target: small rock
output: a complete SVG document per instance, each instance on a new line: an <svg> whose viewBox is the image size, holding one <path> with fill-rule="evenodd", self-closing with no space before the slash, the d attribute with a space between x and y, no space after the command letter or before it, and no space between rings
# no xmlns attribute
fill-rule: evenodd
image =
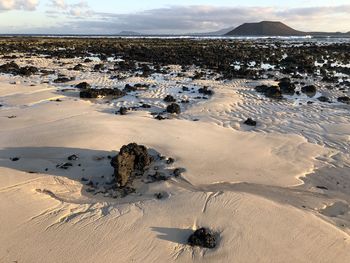
<svg viewBox="0 0 350 263"><path fill-rule="evenodd" d="M64 164L60 164L56 165L56 168L63 169L67 170L68 168L73 166L73 164L71 163L62 163Z"/></svg>
<svg viewBox="0 0 350 263"><path fill-rule="evenodd" d="M183 173L183 169L179 168L177 168L173 171L173 175L176 177L182 176L180 175Z"/></svg>
<svg viewBox="0 0 350 263"><path fill-rule="evenodd" d="M79 89L87 89L91 88L91 85L89 83L85 82L82 82L78 84L74 87L76 88Z"/></svg>
<svg viewBox="0 0 350 263"><path fill-rule="evenodd" d="M155 118L155 119L160 120L165 120L166 118L161 115L157 115Z"/></svg>
<svg viewBox="0 0 350 263"><path fill-rule="evenodd" d="M164 99L164 101L169 103L174 102L176 102L176 100L173 96L169 95L167 95Z"/></svg>
<svg viewBox="0 0 350 263"><path fill-rule="evenodd" d="M337 101L341 103L350 104L350 97L344 96L343 97L339 97L338 96Z"/></svg>
<svg viewBox="0 0 350 263"><path fill-rule="evenodd" d="M249 126L256 126L257 124L258 123L250 118L249 118L243 123Z"/></svg>
<svg viewBox="0 0 350 263"><path fill-rule="evenodd" d="M328 102L329 104L330 100L328 97L322 96L318 98L317 99L321 102Z"/></svg>
<svg viewBox="0 0 350 263"><path fill-rule="evenodd" d="M315 86L313 85L307 85L309 86L305 86L301 88L301 92L305 94L310 97L316 96L315 95L317 90Z"/></svg>
<svg viewBox="0 0 350 263"><path fill-rule="evenodd" d="M67 158L69 161L73 161L78 159L80 158L76 155L74 154L72 155Z"/></svg>
<svg viewBox="0 0 350 263"><path fill-rule="evenodd" d="M181 113L181 109L179 105L175 103L173 103L169 105L166 110L167 110L168 113L175 114L179 114Z"/></svg>
<svg viewBox="0 0 350 263"><path fill-rule="evenodd" d="M211 90L209 90L209 88L205 86L205 87L199 89L198 92L205 95L209 95L209 96L213 95L214 92Z"/></svg>
<svg viewBox="0 0 350 263"><path fill-rule="evenodd" d="M155 193L154 196L158 199L162 199L164 197L162 193Z"/></svg>
<svg viewBox="0 0 350 263"><path fill-rule="evenodd" d="M167 165L168 164L173 164L175 161L175 159L170 157L166 160Z"/></svg>
<svg viewBox="0 0 350 263"><path fill-rule="evenodd" d="M323 186L316 186L316 188L324 190L328 190L328 188Z"/></svg>
<svg viewBox="0 0 350 263"><path fill-rule="evenodd" d="M129 110L125 107L120 107L119 112L120 115L126 115L128 111Z"/></svg>
<svg viewBox="0 0 350 263"><path fill-rule="evenodd" d="M209 248L212 249L216 247L216 239L214 235L209 229L205 228L201 228L197 230L188 238L188 244L191 246L197 246L205 248Z"/></svg>

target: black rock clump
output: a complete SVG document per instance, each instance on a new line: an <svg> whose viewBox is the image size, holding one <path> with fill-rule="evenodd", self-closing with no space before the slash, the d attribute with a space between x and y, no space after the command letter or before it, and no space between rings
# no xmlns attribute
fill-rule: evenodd
<svg viewBox="0 0 350 263"><path fill-rule="evenodd" d="M290 78L282 78L279 83L278 85L282 94L293 95L295 94L295 88L296 88L294 84L292 83L291 82Z"/></svg>
<svg viewBox="0 0 350 263"><path fill-rule="evenodd" d="M255 89L258 93L262 93L264 95L269 98L276 99L281 99L283 98L282 93L279 87L277 86L272 86L262 85L258 85L260 86L256 86Z"/></svg>
<svg viewBox="0 0 350 263"><path fill-rule="evenodd" d="M70 161L73 161L79 159L79 158L76 154L72 154L74 155L70 155L67 159Z"/></svg>
<svg viewBox="0 0 350 263"><path fill-rule="evenodd" d="M38 73L39 69L33 66L30 66L20 67L13 61L8 63L7 63L0 66L0 72L2 73L15 75L28 76Z"/></svg>
<svg viewBox="0 0 350 263"><path fill-rule="evenodd" d="M322 96L317 98L320 102L326 102L330 103L331 102L329 98L325 96Z"/></svg>
<svg viewBox="0 0 350 263"><path fill-rule="evenodd" d="M93 71L100 71L105 69L107 67L103 64L96 64L93 69L95 70Z"/></svg>
<svg viewBox="0 0 350 263"><path fill-rule="evenodd" d="M147 109L151 108L151 105L143 103L140 107L143 108Z"/></svg>
<svg viewBox="0 0 350 263"><path fill-rule="evenodd" d="M85 82L82 82L78 84L74 87L76 88L79 89L87 89L91 88L91 85L89 83Z"/></svg>
<svg viewBox="0 0 350 263"><path fill-rule="evenodd" d="M59 77L52 82L57 83L64 83L69 82L75 79L73 78L63 77Z"/></svg>
<svg viewBox="0 0 350 263"><path fill-rule="evenodd" d="M201 95L202 94L210 96L214 94L215 93L206 86L203 86L205 87L199 89L198 91Z"/></svg>
<svg viewBox="0 0 350 263"><path fill-rule="evenodd" d="M174 102L176 102L176 100L173 96L169 95L167 95L164 99L164 101L169 103Z"/></svg>
<svg viewBox="0 0 350 263"><path fill-rule="evenodd" d="M215 236L209 229L205 228L201 228L197 230L188 238L188 244L191 246L197 246L205 248L209 248L212 249L216 247L216 240Z"/></svg>
<svg viewBox="0 0 350 263"><path fill-rule="evenodd" d="M181 109L179 105L175 103L173 103L169 105L166 110L168 113L175 114L179 114L181 113Z"/></svg>
<svg viewBox="0 0 350 263"><path fill-rule="evenodd" d="M120 107L119 112L120 115L126 115L128 111L129 110L125 107Z"/></svg>
<svg viewBox="0 0 350 263"><path fill-rule="evenodd" d="M80 98L95 98L109 96L115 97L119 98L124 96L125 94L124 92L116 88L112 89L106 88L103 88L99 89L85 89L80 91Z"/></svg>
<svg viewBox="0 0 350 263"><path fill-rule="evenodd" d="M146 147L142 145L139 145L135 143L131 143L123 146L117 156L111 159L111 164L114 168L114 175L117 182L120 187L125 187L128 183L132 183L133 178L136 173L144 173L147 167L151 164L152 160L151 156L149 155Z"/></svg>
<svg viewBox="0 0 350 263"><path fill-rule="evenodd" d="M314 85L307 85L309 86L305 86L301 88L301 92L305 94L310 97L311 97L315 96L317 89Z"/></svg>
<svg viewBox="0 0 350 263"><path fill-rule="evenodd" d="M249 126L256 126L257 124L257 122L250 118L249 118L243 123Z"/></svg>
<svg viewBox="0 0 350 263"><path fill-rule="evenodd" d="M341 103L350 104L350 97L344 96L343 97L339 97L338 96L337 101Z"/></svg>
<svg viewBox="0 0 350 263"><path fill-rule="evenodd" d="M66 163L58 164L57 163L56 168L67 170L68 168L73 166L73 164L68 162Z"/></svg>
<svg viewBox="0 0 350 263"><path fill-rule="evenodd" d="M83 65L82 64L78 64L74 66L73 69L73 70L78 71L82 70L83 69Z"/></svg>
<svg viewBox="0 0 350 263"><path fill-rule="evenodd" d="M137 87L133 86L129 85L131 84L126 84L123 90L125 92L132 92L137 91Z"/></svg>

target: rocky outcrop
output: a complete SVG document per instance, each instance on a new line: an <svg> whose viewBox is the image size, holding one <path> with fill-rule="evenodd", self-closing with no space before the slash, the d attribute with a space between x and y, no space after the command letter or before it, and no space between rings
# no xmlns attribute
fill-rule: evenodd
<svg viewBox="0 0 350 263"><path fill-rule="evenodd" d="M76 88L79 89L87 89L91 88L91 85L89 83L85 82L82 82L78 84L74 87Z"/></svg>
<svg viewBox="0 0 350 263"><path fill-rule="evenodd" d="M173 103L169 105L166 110L168 113L175 114L179 114L181 113L181 109L179 105L175 103Z"/></svg>
<svg viewBox="0 0 350 263"><path fill-rule="evenodd" d="M282 95L280 88L277 86L271 86L262 85L255 87L255 90L260 93L261 93L267 97L270 98L277 99L281 99L283 98Z"/></svg>
<svg viewBox="0 0 350 263"><path fill-rule="evenodd" d="M149 155L146 147L142 145L139 145L135 143L131 143L123 146L120 150L119 154L111 159L111 164L114 168L114 175L119 187L125 187L129 183L131 183L135 174L139 173L143 174L148 166L151 164L152 160L151 156Z"/></svg>
<svg viewBox="0 0 350 263"><path fill-rule="evenodd" d="M201 95L202 94L210 96L214 94L214 93L213 91L208 88L210 87L205 86L204 87L199 89L198 91Z"/></svg>
<svg viewBox="0 0 350 263"><path fill-rule="evenodd" d="M171 95L167 95L164 99L164 101L169 103L174 102L176 102L176 99Z"/></svg>
<svg viewBox="0 0 350 263"><path fill-rule="evenodd" d="M215 236L209 229L205 228L201 228L197 230L188 238L188 244L191 246L197 246L205 248L209 248L212 249L216 247L216 240Z"/></svg>
<svg viewBox="0 0 350 263"><path fill-rule="evenodd" d="M278 85L282 94L290 95L294 95L295 93L295 88L296 88L294 84L292 83L291 82L290 78L284 78L282 79L281 79Z"/></svg>
<svg viewBox="0 0 350 263"><path fill-rule="evenodd" d="M342 97L338 97L337 100L339 102L347 104L350 104L350 97L344 96Z"/></svg>
<svg viewBox="0 0 350 263"><path fill-rule="evenodd" d="M310 97L312 97L316 95L317 89L314 85L307 85L309 86L305 86L301 88L301 92L305 94Z"/></svg>
<svg viewBox="0 0 350 263"><path fill-rule="evenodd" d="M31 66L19 67L14 61L7 63L0 66L0 72L2 73L15 75L28 76L38 73L39 69L33 66Z"/></svg>

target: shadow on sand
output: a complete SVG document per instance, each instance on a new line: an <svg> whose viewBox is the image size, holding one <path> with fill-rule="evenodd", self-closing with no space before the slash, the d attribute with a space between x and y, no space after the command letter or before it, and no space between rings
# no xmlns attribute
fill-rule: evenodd
<svg viewBox="0 0 350 263"><path fill-rule="evenodd" d="M158 233L157 237L160 239L168 241L174 243L185 245L189 242L187 242L189 236L193 233L193 230L191 229L171 228L159 227L151 227L152 231L153 231Z"/></svg>
<svg viewBox="0 0 350 263"><path fill-rule="evenodd" d="M71 179L80 181L83 177L87 179L102 177L107 177L113 175L113 168L110 164L110 158L118 153L116 152L111 152L87 149L60 147L20 147L16 148L4 148L0 150L0 167L5 167L29 173L39 173L57 176L64 176ZM70 160L68 159L72 155L77 157ZM66 170L63 165L67 163Z"/></svg>

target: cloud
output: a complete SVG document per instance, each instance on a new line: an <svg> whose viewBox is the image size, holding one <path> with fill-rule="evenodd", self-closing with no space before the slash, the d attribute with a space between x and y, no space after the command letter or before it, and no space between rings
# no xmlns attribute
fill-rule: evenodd
<svg viewBox="0 0 350 263"><path fill-rule="evenodd" d="M104 13L93 12L86 1L72 3L62 0L51 0L51 9L46 13L50 16L56 16L56 26L48 28L45 27L33 29L33 31L41 33L84 34L114 34L124 30L145 33L180 33L209 32L239 25L246 22L256 22L266 20L281 21L299 30L308 31L349 31L350 19L350 5L298 8L260 7L222 7L203 5L181 6L172 6L142 11L128 14Z"/></svg>
<svg viewBox="0 0 350 263"><path fill-rule="evenodd" d="M35 10L39 3L39 0L0 0L0 10L31 10L29 11Z"/></svg>
<svg viewBox="0 0 350 263"><path fill-rule="evenodd" d="M350 12L350 5L327 7L315 7L284 9L273 7L218 7L202 5L196 6L173 6L165 8L154 9L128 14L98 13L92 12L89 18L82 20L70 25L72 33L81 30L81 32L102 33L115 33L124 30L138 31L146 33L173 33L196 32L204 32L213 31L227 27L236 26L245 22L255 22L265 20L276 20L284 22L300 30L310 31L315 30L338 30L349 31L350 19L348 15Z"/></svg>
<svg viewBox="0 0 350 263"><path fill-rule="evenodd" d="M50 6L51 8L46 12L50 15L63 15L71 17L83 17L90 16L94 13L93 12L89 6L87 1L82 0L76 3L71 4L66 2L65 0L51 0Z"/></svg>

